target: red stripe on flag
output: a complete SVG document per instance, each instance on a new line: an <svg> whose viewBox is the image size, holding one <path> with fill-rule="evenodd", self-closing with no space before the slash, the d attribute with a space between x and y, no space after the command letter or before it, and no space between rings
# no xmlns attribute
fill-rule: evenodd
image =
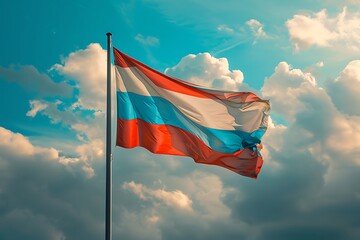
<svg viewBox="0 0 360 240"><path fill-rule="evenodd" d="M253 151L249 149L244 149L232 154L227 154L215 151L211 149L196 136L188 132L176 127L168 125L157 125L148 123L140 119L126 120L118 118L117 123L117 138L116 145L127 148L133 148L139 146L143 147L154 153L161 154L166 154L182 156L188 156L194 159L195 162L200 163L221 166L237 173L248 177L257 178L258 172L259 174L263 162L262 157L258 155L257 151Z"/></svg>
<svg viewBox="0 0 360 240"><path fill-rule="evenodd" d="M159 72L151 68L127 55L114 48L115 64L123 68L134 67L138 69L144 74L156 85L164 89L189 95L202 98L207 98L225 100L231 101L235 98L237 103L256 101L261 99L251 92L222 92L214 90L202 89L197 88L195 84L188 83L182 80L173 78Z"/></svg>
<svg viewBox="0 0 360 240"><path fill-rule="evenodd" d="M131 67L135 67L143 73L157 86L168 90L185 94L202 98L214 98L210 94L195 88L188 85L183 82L178 81L155 70L138 61L123 53L114 48L115 64L119 66L124 68Z"/></svg>
<svg viewBox="0 0 360 240"><path fill-rule="evenodd" d="M115 65L122 67L123 68L132 67L136 66L132 63L137 60L133 59L125 54L119 51L118 49L114 48L113 49L114 55L114 59Z"/></svg>

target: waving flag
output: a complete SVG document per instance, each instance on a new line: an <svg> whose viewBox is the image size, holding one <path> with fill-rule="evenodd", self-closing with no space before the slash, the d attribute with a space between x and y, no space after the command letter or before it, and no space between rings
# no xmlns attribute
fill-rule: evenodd
<svg viewBox="0 0 360 240"><path fill-rule="evenodd" d="M265 132L270 108L268 101L261 99L251 92L227 92L204 88L163 74L154 70L114 48L115 67L117 86L117 136L116 145L127 148L131 148L139 146L143 147L154 153L193 157L194 162L221 166L245 176L256 178L262 165L263 161L259 151L261 138Z"/></svg>

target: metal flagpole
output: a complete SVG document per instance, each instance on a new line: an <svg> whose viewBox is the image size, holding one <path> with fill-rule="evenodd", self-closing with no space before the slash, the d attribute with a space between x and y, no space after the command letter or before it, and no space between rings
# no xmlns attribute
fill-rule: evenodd
<svg viewBox="0 0 360 240"><path fill-rule="evenodd" d="M106 122L106 203L105 226L105 240L112 240L112 159L111 146L112 148L111 141L111 38L112 34L110 32L106 34L107 36L107 99Z"/></svg>

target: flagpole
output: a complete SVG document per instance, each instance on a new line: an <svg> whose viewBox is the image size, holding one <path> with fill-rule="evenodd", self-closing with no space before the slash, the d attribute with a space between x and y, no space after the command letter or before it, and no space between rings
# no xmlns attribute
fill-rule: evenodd
<svg viewBox="0 0 360 240"><path fill-rule="evenodd" d="M112 169L111 136L111 38L112 34L109 32L105 35L107 35L107 97L106 120L106 203L105 226L105 240L112 240Z"/></svg>

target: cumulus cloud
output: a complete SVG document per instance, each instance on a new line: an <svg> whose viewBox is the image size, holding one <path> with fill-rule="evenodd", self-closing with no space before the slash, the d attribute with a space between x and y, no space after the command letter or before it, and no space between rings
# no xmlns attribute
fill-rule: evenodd
<svg viewBox="0 0 360 240"><path fill-rule="evenodd" d="M47 116L52 124L59 124L70 129L75 133L80 143L73 147L73 153L77 155L81 163L83 164L82 169L89 176L94 176L95 173L92 167L93 162L104 158L104 145L105 131L104 133L105 119L106 87L106 52L97 42L89 45L86 49L82 49L69 54L70 55L64 58L62 64L56 64L52 67L52 71L63 76L69 81L75 82L75 87L77 94L75 101L71 103L58 100L51 101L43 99L30 101L30 109L27 113L27 116L34 117L39 114ZM64 159L63 162L69 162L69 159Z"/></svg>
<svg viewBox="0 0 360 240"><path fill-rule="evenodd" d="M30 65L14 65L7 68L0 66L0 78L10 82L14 82L27 90L35 93L40 96L52 96L71 97L72 93L72 87L65 82L58 83L53 81L48 75L44 73L40 73L34 66Z"/></svg>
<svg viewBox="0 0 360 240"><path fill-rule="evenodd" d="M193 202L197 205L196 211L198 212L199 217L207 221L212 220L228 220L231 214L231 210L225 205L223 201L223 197L235 190L229 187L224 186L224 184L219 176L203 172L196 171L184 179L184 184L183 188L186 189L192 198ZM213 186L210 188L207 186Z"/></svg>
<svg viewBox="0 0 360 240"><path fill-rule="evenodd" d="M358 60L348 64L335 80L329 80L325 88L320 86L312 72L295 68L286 62L279 63L272 75L265 79L262 94L271 101L273 118L263 140L264 163L263 170L258 180L244 179L224 169L201 165L194 165L191 159L165 156L155 156L143 149L124 150L120 148L114 149L114 186L123 186L114 190L114 237L129 239L233 239L238 238L259 240L272 238L281 239L310 238L339 239L359 239L359 186L353 183L360 181L360 134L358 114L347 110L345 102L336 100L337 96L352 95L351 101L357 101L356 95L343 85L351 83L353 88L358 88ZM93 160L102 158L104 146L104 98L105 80L99 77L106 74L101 70L92 72L94 65L83 63L103 61L97 65L105 66L104 50L93 44L85 49L74 52L64 59L63 63L53 68L69 80L75 81L80 100L70 104L59 100L37 99L31 101L27 116L35 117L41 114L48 117L53 124L65 124L77 134L80 144L74 147L77 157L65 156L57 149L37 146L23 135L0 127L0 197L5 200L0 202L0 238L11 236L18 239L28 236L38 239L100 239L103 235L103 209L104 195L103 181L104 177L103 162ZM229 70L227 59L216 59L209 54L188 55L180 63L166 72L205 86L238 90L243 86L240 70ZM82 92L82 87L86 89L96 86L96 80L103 81L97 92ZM11 227L31 221L29 228L19 228L15 233ZM285 120L282 125L275 122L278 116ZM80 172L84 172L93 178L84 178ZM87 101L92 93L95 99ZM335 85L339 92L332 91ZM320 67L324 64L314 64ZM91 73L90 80L86 78Z"/></svg>
<svg viewBox="0 0 360 240"><path fill-rule="evenodd" d="M153 36L146 36L146 37L141 34L137 34L134 39L142 44L150 46L154 46L159 45L160 42L159 39Z"/></svg>
<svg viewBox="0 0 360 240"><path fill-rule="evenodd" d="M103 211L100 206L104 202L103 198L104 188L101 184L101 178L91 181L82 173L78 159L64 156L57 150L53 148L46 148L35 145L26 137L19 133L15 133L7 129L0 127L0 196L2 200L0 204L0 239L52 239L56 240L75 239L100 239L103 235ZM75 230L73 226L77 226Z"/></svg>
<svg viewBox="0 0 360 240"><path fill-rule="evenodd" d="M360 115L360 110L358 107L358 103L360 103L360 60L355 60L350 62L340 74L337 78L327 81L326 87L336 107L341 111L347 114L352 115Z"/></svg>
<svg viewBox="0 0 360 240"><path fill-rule="evenodd" d="M56 161L65 165L77 163L79 162L79 158L74 158L61 156L60 152L53 148L47 148L35 146L30 142L28 138L23 135L19 133L15 133L7 129L0 127L0 151L2 152L2 156L7 156L11 155L12 156L32 158L36 159L37 158L45 159L49 160Z"/></svg>
<svg viewBox="0 0 360 240"><path fill-rule="evenodd" d="M159 220L157 216L151 215L154 214L150 211L144 211L140 214L126 210L121 213L122 215L121 219L119 224L114 226L114 236L119 236L119 238L130 239L141 239L148 240L157 239L161 239L162 234L160 230L157 226Z"/></svg>
<svg viewBox="0 0 360 240"><path fill-rule="evenodd" d="M171 207L175 207L181 209L189 211L192 211L192 200L185 194L182 191L178 190L171 191L167 191L163 189L159 189L153 190L146 187L141 184L138 184L132 181L130 182L126 182L123 184L123 188L132 191L142 199L145 200L152 199L156 199L161 201L167 205Z"/></svg>
<svg viewBox="0 0 360 240"><path fill-rule="evenodd" d="M264 239L272 238L281 239L292 239L300 236L305 238L313 235L328 239L355 239L360 236L356 229L359 222L357 218L359 212L353 209L360 209L358 198L359 187L351 183L360 180L360 153L359 138L360 130L356 123L360 120L358 116L348 116L335 106L328 90L321 87L312 73L293 67L288 62L281 62L275 69L274 73L266 79L261 93L271 100L274 117L280 116L286 120L282 125L271 120L268 131L263 140L264 147L263 151L265 160L262 173L256 182L238 181L225 173L217 172L217 176L208 173L186 173L178 178L179 171L175 171L173 176L169 176L166 172L155 176L166 181L166 189L181 189L192 201L192 212L189 216L179 213L168 213L168 209L155 204L147 205L149 198L156 202L154 197L147 196L141 184L152 180L135 181L131 190L137 197L137 206L143 206L142 210L129 211L139 218L137 224L144 222L152 216L156 216L157 221L150 233L167 238L176 239L190 238L195 239L239 238ZM354 72L348 73L353 63L342 71L353 77ZM187 234L192 227L196 222L197 231ZM324 220L328 212L332 212L330 221ZM181 234L173 231L175 225ZM152 187L151 191L164 188ZM320 68L321 63L314 63ZM344 74L340 73L338 78Z"/></svg>
<svg viewBox="0 0 360 240"><path fill-rule="evenodd" d="M274 113L282 116L288 120L290 124L285 130L281 130L285 134L283 138L290 137L287 144L296 141L293 143L303 145L300 149L308 149L313 156L320 162L326 162L330 168L342 164L349 164L360 165L360 155L358 140L360 134L360 130L356 123L360 120L358 115L351 116L342 113L351 110L344 102L336 103L337 97L349 96L350 100L354 100L349 92L349 88L341 88L342 85L336 87L332 85L340 81L351 81L352 90L360 88L357 78L360 76L357 70L357 62L350 62L348 66L342 71L337 79L328 83L330 90L336 89L336 91L327 91L316 84L316 82L313 76L303 72L299 69L291 69L288 63L282 62L277 66L273 75L266 80L262 91L265 96L271 99ZM272 150L280 147L274 147L272 143L269 143ZM285 135L291 132L292 135Z"/></svg>
<svg viewBox="0 0 360 240"><path fill-rule="evenodd" d="M63 112L56 109L54 110L59 114L57 119L52 114L50 109L50 113L46 109L41 112L41 114L49 117L53 124L60 123L66 127L70 127L70 129L77 133L78 140L80 141L80 144L72 146L72 149L68 150L70 155L75 155L75 157L70 157L60 156L58 151L56 149L56 159L61 163L65 165L69 165L78 164L81 168L87 177L91 178L95 176L95 171L93 167L95 161L101 161L104 157L104 130L98 128L101 128L101 124L103 119L92 122L82 124L76 123L73 125L67 125L66 120L66 115L70 116L71 119L75 119L74 115ZM80 117L75 122L81 122ZM94 128L92 130L91 125L94 124ZM83 128L78 129L81 124Z"/></svg>
<svg viewBox="0 0 360 240"><path fill-rule="evenodd" d="M89 116L88 118L84 117L84 113L81 111L74 110L73 107L64 107L62 101L51 102L40 100L31 100L30 105L31 109L27 112L27 116L34 117L38 114L48 117L52 124L59 124L70 129L75 132L79 142L81 143L72 147L73 153L77 155L77 161L81 162L83 171L90 177L95 175L94 169L92 167L93 162L104 158L104 139L105 135L103 127L104 125L104 114L100 112L96 112ZM71 159L62 157L60 162L66 164L75 162Z"/></svg>
<svg viewBox="0 0 360 240"><path fill-rule="evenodd" d="M360 132L355 122L359 122L359 117L344 115L334 105L327 91L317 84L314 77L300 69L295 69L285 62L280 62L276 68L274 74L265 80L262 91L263 95L270 98L273 109L272 114L287 119L285 125L280 125L273 121L263 139L265 160L262 173L256 185L249 185L237 187L231 183L237 190L226 196L225 202L232 210L233 216L238 219L246 219L245 222L256 222L255 230L259 235L254 239L289 239L301 236L306 238L306 233L312 233L309 235L329 239L355 239L360 236L352 222L360 223L355 219L358 212L354 214L344 213L351 209L359 208L359 203L356 199L356 193L360 190L358 186L350 186L352 181L359 181L360 167L359 163L360 155L358 140ZM330 221L325 221L325 217L329 211L332 212ZM257 206L257 211L252 211L252 206Z"/></svg>
<svg viewBox="0 0 360 240"><path fill-rule="evenodd" d="M312 74L316 79L319 75L320 75L319 70L325 66L324 62L323 61L319 61L319 62L313 64L307 67L303 70L304 72Z"/></svg>
<svg viewBox="0 0 360 240"><path fill-rule="evenodd" d="M64 59L62 64L55 64L52 68L52 70L56 70L57 72L70 80L74 80L77 84L77 87L80 89L77 103L73 105L86 109L95 110L105 110L106 88L106 51L97 42L89 45L86 49L79 50L70 54Z"/></svg>
<svg viewBox="0 0 360 240"><path fill-rule="evenodd" d="M33 145L26 137L19 133L15 133L7 129L0 127L0 148L3 154L10 154L15 155L19 157L45 157L49 160L60 160L59 153L56 149L52 148L47 148L37 147Z"/></svg>
<svg viewBox="0 0 360 240"><path fill-rule="evenodd" d="M224 197L235 190L231 188L225 187L219 176L206 172L192 171L187 170L186 172L173 174L164 171L158 176L161 181L153 183L154 187L146 187L142 184L132 181L126 182L121 186L124 191L121 196L128 197L136 196L136 198L131 198L127 206L127 211L128 221L132 222L131 226L125 223L121 230L123 232L125 227L127 234L134 231L141 223L144 228L132 236L143 235L143 230L151 226L151 230L147 230L150 235L157 238L174 239L214 239L225 238L233 236L243 236L252 228L242 221L231 218L231 211L223 201ZM141 182L148 182L147 177L141 177ZM160 182L166 181L166 187ZM174 189L176 190L170 191L164 189ZM161 184L160 188L155 186ZM196 231L193 229L196 224ZM126 193L130 191L134 194ZM148 237L138 237L146 239ZM161 168L161 165L155 168Z"/></svg>
<svg viewBox="0 0 360 240"><path fill-rule="evenodd" d="M334 18L328 16L327 11L324 9L311 15L296 14L285 23L289 32L290 38L294 45L296 50L302 50L313 46L323 48L332 48L351 51L359 52L360 48L358 44L360 40L360 14L356 12L354 13L348 12L346 7Z"/></svg>
<svg viewBox="0 0 360 240"><path fill-rule="evenodd" d="M239 70L230 70L228 62L226 58L216 58L212 56L208 53L199 53L198 55L190 54L182 58L180 62L176 66L166 69L165 72L168 75L174 76L191 82L202 86L207 87L225 90L239 90L242 85L244 77L242 72Z"/></svg>
<svg viewBox="0 0 360 240"><path fill-rule="evenodd" d="M282 62L275 68L275 72L269 78L265 79L265 83L262 89L262 92L264 96L271 99L272 109L275 113L281 114L287 118L293 118L301 109L305 107L302 103L299 98L304 92L311 91L316 88L316 81L314 76L310 73L306 73L298 69L293 69L287 62Z"/></svg>

